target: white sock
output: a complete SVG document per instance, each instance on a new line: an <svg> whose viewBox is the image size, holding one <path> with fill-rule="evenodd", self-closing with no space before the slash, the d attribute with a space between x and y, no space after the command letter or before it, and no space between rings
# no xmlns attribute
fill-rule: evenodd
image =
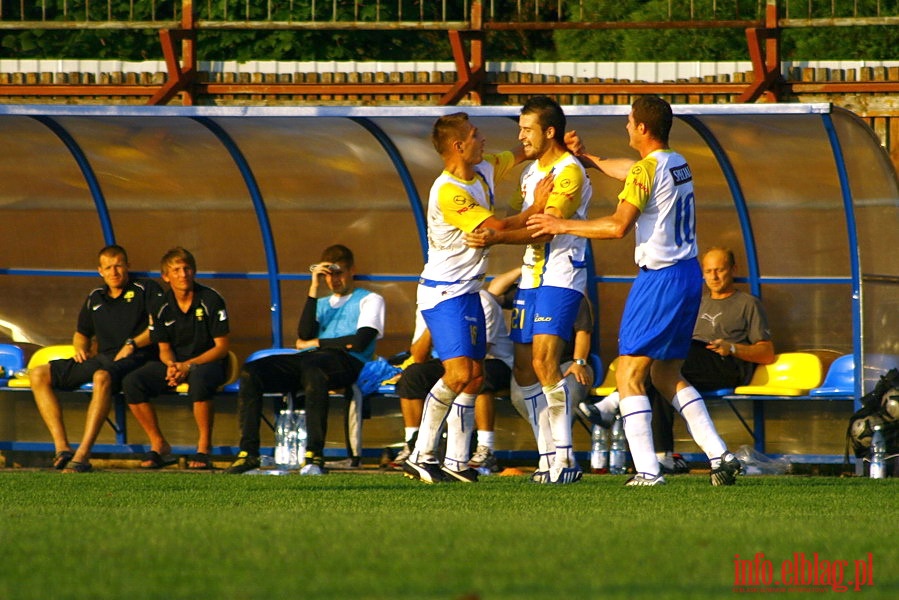
<svg viewBox="0 0 899 600"><path fill-rule="evenodd" d="M555 449L550 431L546 399L544 395L540 384L536 383L529 386L521 387L513 378L511 387L512 401L516 408L529 423L532 427L537 445L539 456L538 471L548 471L555 453Z"/></svg>
<svg viewBox="0 0 899 600"><path fill-rule="evenodd" d="M472 434L474 430L474 409L476 394L461 393L455 399L446 418L447 432L447 441L444 465L454 471L462 471L468 468L467 464L470 457L470 447Z"/></svg>
<svg viewBox="0 0 899 600"><path fill-rule="evenodd" d="M415 447L410 457L413 462L426 461L431 462L436 460L437 449L439 441L439 435L448 412L457 394L445 384L441 377L429 392L424 403L423 412L419 434Z"/></svg>
<svg viewBox="0 0 899 600"><path fill-rule="evenodd" d="M568 387L564 378L554 385L542 388L547 402L549 421L553 443L556 451L554 464L561 468L573 466L572 437Z"/></svg>
<svg viewBox="0 0 899 600"><path fill-rule="evenodd" d="M410 441L415 434L419 431L419 427L405 427L404 430L405 434L405 438L404 438L406 442Z"/></svg>
<svg viewBox="0 0 899 600"><path fill-rule="evenodd" d="M720 437L709 415L705 404L701 396L696 389L690 386L676 393L672 403L674 407L681 415L685 419L689 433L711 461L717 461L727 450L726 445ZM712 464L713 468L718 465Z"/></svg>
<svg viewBox="0 0 899 600"><path fill-rule="evenodd" d="M625 433L636 472L648 476L658 476L660 472L659 463L654 451L651 424L652 414L650 402L648 396L629 396L620 400L620 410Z"/></svg>
<svg viewBox="0 0 899 600"><path fill-rule="evenodd" d="M659 464L669 469L673 469L674 465L673 456L671 452L656 452L656 456Z"/></svg>
<svg viewBox="0 0 899 600"><path fill-rule="evenodd" d="M492 451L494 447L494 443L495 435L494 431L478 430L477 433L477 446L484 446L488 448Z"/></svg>
<svg viewBox="0 0 899 600"><path fill-rule="evenodd" d="M595 405L600 411L604 420L608 422L614 422L617 413L619 409L620 399L620 393L616 390L595 404Z"/></svg>

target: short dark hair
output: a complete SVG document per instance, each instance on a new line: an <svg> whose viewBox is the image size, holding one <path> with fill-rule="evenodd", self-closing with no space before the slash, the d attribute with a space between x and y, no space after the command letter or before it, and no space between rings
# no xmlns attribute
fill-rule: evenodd
<svg viewBox="0 0 899 600"><path fill-rule="evenodd" d="M564 137L566 125L566 118L560 105L553 99L547 96L535 96L526 101L521 110L521 115L532 114L536 115L538 122L544 131L552 126L554 129L554 135L553 139L564 146Z"/></svg>
<svg viewBox="0 0 899 600"><path fill-rule="evenodd" d="M170 249L164 254L161 260L161 271L165 273L168 267L176 262L183 261L190 267L192 271L196 272L196 261L192 253L183 247L178 246Z"/></svg>
<svg viewBox="0 0 899 600"><path fill-rule="evenodd" d="M123 258L126 265L129 263L127 252L122 246L116 244L112 244L103 247L98 253L98 259L103 256L112 257L120 256Z"/></svg>
<svg viewBox="0 0 899 600"><path fill-rule="evenodd" d="M632 103L633 115L635 124L643 123L651 136L667 145L673 121L673 113L669 103L656 95L641 95Z"/></svg>
<svg viewBox="0 0 899 600"><path fill-rule="evenodd" d="M354 257L353 253L347 246L336 244L326 248L322 253L321 258L321 262L342 263L349 267L354 267Z"/></svg>
<svg viewBox="0 0 899 600"><path fill-rule="evenodd" d="M465 124L469 122L469 115L464 112L457 112L439 117L434 124L432 129L431 140L437 153L443 156L450 148L450 144L454 141L461 141L463 138L463 129Z"/></svg>

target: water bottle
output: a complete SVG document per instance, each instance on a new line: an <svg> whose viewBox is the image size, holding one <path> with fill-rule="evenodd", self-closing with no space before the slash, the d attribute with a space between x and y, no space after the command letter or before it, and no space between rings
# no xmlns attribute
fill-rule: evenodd
<svg viewBox="0 0 899 600"><path fill-rule="evenodd" d="M281 410L276 420L275 427L275 463L278 468L284 470L290 469L290 461L291 463L289 440L292 427L292 417L290 411L286 410Z"/></svg>
<svg viewBox="0 0 899 600"><path fill-rule="evenodd" d="M881 425L875 426L871 442L870 477L874 479L881 479L886 477L886 444Z"/></svg>
<svg viewBox="0 0 899 600"><path fill-rule="evenodd" d="M590 459L591 469L593 473L604 473L608 472L609 462L609 436L610 434L608 429L599 425L593 425L591 433L591 448Z"/></svg>
<svg viewBox="0 0 899 600"><path fill-rule="evenodd" d="M613 474L622 474L626 473L628 447L621 417L617 417L612 427L611 432L609 463L609 471Z"/></svg>
<svg viewBox="0 0 899 600"><path fill-rule="evenodd" d="M295 434L295 446L294 451L297 461L297 467L302 467L305 461L305 457L307 444L307 436L306 414L304 410L294 410L293 423Z"/></svg>

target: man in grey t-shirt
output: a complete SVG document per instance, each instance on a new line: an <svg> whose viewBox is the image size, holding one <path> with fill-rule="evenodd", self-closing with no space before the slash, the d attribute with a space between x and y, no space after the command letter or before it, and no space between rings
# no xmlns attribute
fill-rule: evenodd
<svg viewBox="0 0 899 600"><path fill-rule="evenodd" d="M700 257L703 279L710 293L703 297L694 330L692 346L682 368L682 374L700 392L745 385L751 380L756 364L769 364L775 361L775 352L765 311L759 299L734 287L735 260L732 250L713 246ZM686 464L673 454L673 410L669 402L663 401L655 393L650 395L653 408L653 433L655 448L663 471L681 472L686 470Z"/></svg>

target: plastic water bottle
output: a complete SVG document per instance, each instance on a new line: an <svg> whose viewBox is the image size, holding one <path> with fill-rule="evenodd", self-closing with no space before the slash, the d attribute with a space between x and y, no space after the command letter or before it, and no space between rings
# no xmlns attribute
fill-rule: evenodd
<svg viewBox="0 0 899 600"><path fill-rule="evenodd" d="M293 417L293 425L295 434L294 451L297 467L302 467L305 461L305 457L307 444L307 429L306 414L304 410L295 410Z"/></svg>
<svg viewBox="0 0 899 600"><path fill-rule="evenodd" d="M875 426L871 442L870 477L874 479L886 478L886 444L881 425Z"/></svg>
<svg viewBox="0 0 899 600"><path fill-rule="evenodd" d="M608 472L609 464L609 439L610 433L608 429L598 425L593 425L591 433L591 448L590 459L591 469L593 473L604 473Z"/></svg>
<svg viewBox="0 0 899 600"><path fill-rule="evenodd" d="M617 417L611 429L611 434L609 460L609 471L613 474L622 474L626 473L627 465L627 457L628 449L627 442L621 418Z"/></svg>
<svg viewBox="0 0 899 600"><path fill-rule="evenodd" d="M291 468L291 457L290 438L293 427L291 413L287 410L281 410L276 420L275 427L275 464L279 469L286 470Z"/></svg>

